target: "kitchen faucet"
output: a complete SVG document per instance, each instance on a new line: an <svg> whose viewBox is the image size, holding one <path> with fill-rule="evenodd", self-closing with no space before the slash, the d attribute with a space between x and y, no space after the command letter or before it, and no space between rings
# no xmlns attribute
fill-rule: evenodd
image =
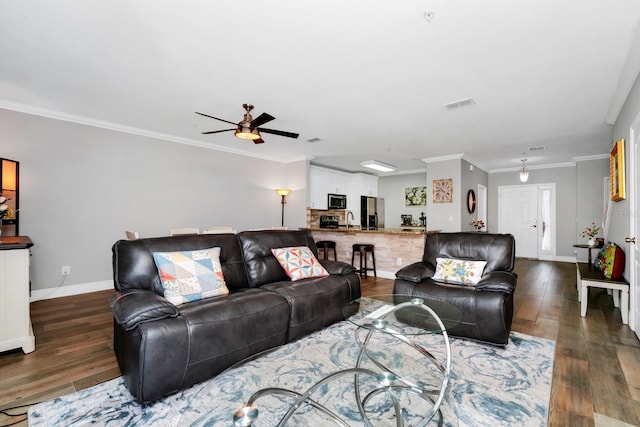
<svg viewBox="0 0 640 427"><path fill-rule="evenodd" d="M346 230L348 231L350 226L349 216L351 216L351 219L355 220L354 215L352 211L347 211L346 218L346 222L347 222L346 226Z"/></svg>

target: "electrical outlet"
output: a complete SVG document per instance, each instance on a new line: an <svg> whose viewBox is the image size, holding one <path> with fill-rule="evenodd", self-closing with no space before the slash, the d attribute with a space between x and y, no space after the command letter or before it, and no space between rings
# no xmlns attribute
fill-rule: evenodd
<svg viewBox="0 0 640 427"><path fill-rule="evenodd" d="M63 268L62 269L61 274L66 276L69 275L70 275L70 266L66 265L61 267Z"/></svg>
<svg viewBox="0 0 640 427"><path fill-rule="evenodd" d="M402 258L398 257L397 260L397 265L400 265L398 266L402 265Z"/></svg>

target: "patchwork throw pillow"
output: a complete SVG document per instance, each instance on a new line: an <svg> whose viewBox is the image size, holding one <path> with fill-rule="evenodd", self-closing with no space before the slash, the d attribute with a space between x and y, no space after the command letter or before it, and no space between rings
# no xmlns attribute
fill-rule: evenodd
<svg viewBox="0 0 640 427"><path fill-rule="evenodd" d="M306 247L291 247L272 249L273 254L292 281L299 280L305 278L329 276L329 274L316 258L310 248Z"/></svg>
<svg viewBox="0 0 640 427"><path fill-rule="evenodd" d="M436 271L433 277L434 280L440 280L449 282L453 282L469 284L477 284L482 277L482 273L486 265L486 261L476 261L442 258L436 258Z"/></svg>
<svg viewBox="0 0 640 427"><path fill-rule="evenodd" d="M219 259L220 247L201 250L172 252L154 252L153 255L164 290L164 297L172 303L177 305L209 297L229 294L228 289L224 280Z"/></svg>

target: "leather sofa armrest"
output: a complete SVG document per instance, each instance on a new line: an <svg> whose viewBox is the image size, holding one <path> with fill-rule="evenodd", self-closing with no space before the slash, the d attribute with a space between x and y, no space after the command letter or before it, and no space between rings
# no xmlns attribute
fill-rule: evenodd
<svg viewBox="0 0 640 427"><path fill-rule="evenodd" d="M356 272L356 268L351 265L344 262L339 261L327 260L319 260L320 262L330 275L344 275L351 274Z"/></svg>
<svg viewBox="0 0 640 427"><path fill-rule="evenodd" d="M129 331L137 327L140 323L163 319L170 317L176 317L180 314L177 307L164 298L151 291L141 290L129 290L131 291L118 292L110 298L110 304L115 321L124 329Z"/></svg>
<svg viewBox="0 0 640 427"><path fill-rule="evenodd" d="M433 276L435 272L433 267L430 265L422 262L418 262L402 268L396 274L396 278L399 279L408 281L418 283Z"/></svg>
<svg viewBox="0 0 640 427"><path fill-rule="evenodd" d="M515 273L502 271L494 271L482 277L482 279L474 286L478 290L500 291L503 292L512 293L515 291L517 280L517 276Z"/></svg>

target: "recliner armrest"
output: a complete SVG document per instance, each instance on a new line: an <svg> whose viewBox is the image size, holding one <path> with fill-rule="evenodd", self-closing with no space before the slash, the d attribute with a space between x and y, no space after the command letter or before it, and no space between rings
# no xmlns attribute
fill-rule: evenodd
<svg viewBox="0 0 640 427"><path fill-rule="evenodd" d="M327 271L330 275L345 275L357 272L356 271L356 268L351 265L344 262L339 261L327 260L319 260L319 261Z"/></svg>
<svg viewBox="0 0 640 427"><path fill-rule="evenodd" d="M422 262L417 262L400 269L396 274L396 278L412 282L418 283L433 276L435 272L434 268L430 265Z"/></svg>
<svg viewBox="0 0 640 427"><path fill-rule="evenodd" d="M129 290L131 291L117 292L110 300L110 304L115 321L124 329L128 331L137 327L140 323L163 319L170 317L176 317L180 314L177 307L164 298L151 291L143 290Z"/></svg>
<svg viewBox="0 0 640 427"><path fill-rule="evenodd" d="M501 292L514 293L517 281L517 276L515 273L502 271L494 271L482 277L482 278L474 287L478 290L501 291Z"/></svg>

